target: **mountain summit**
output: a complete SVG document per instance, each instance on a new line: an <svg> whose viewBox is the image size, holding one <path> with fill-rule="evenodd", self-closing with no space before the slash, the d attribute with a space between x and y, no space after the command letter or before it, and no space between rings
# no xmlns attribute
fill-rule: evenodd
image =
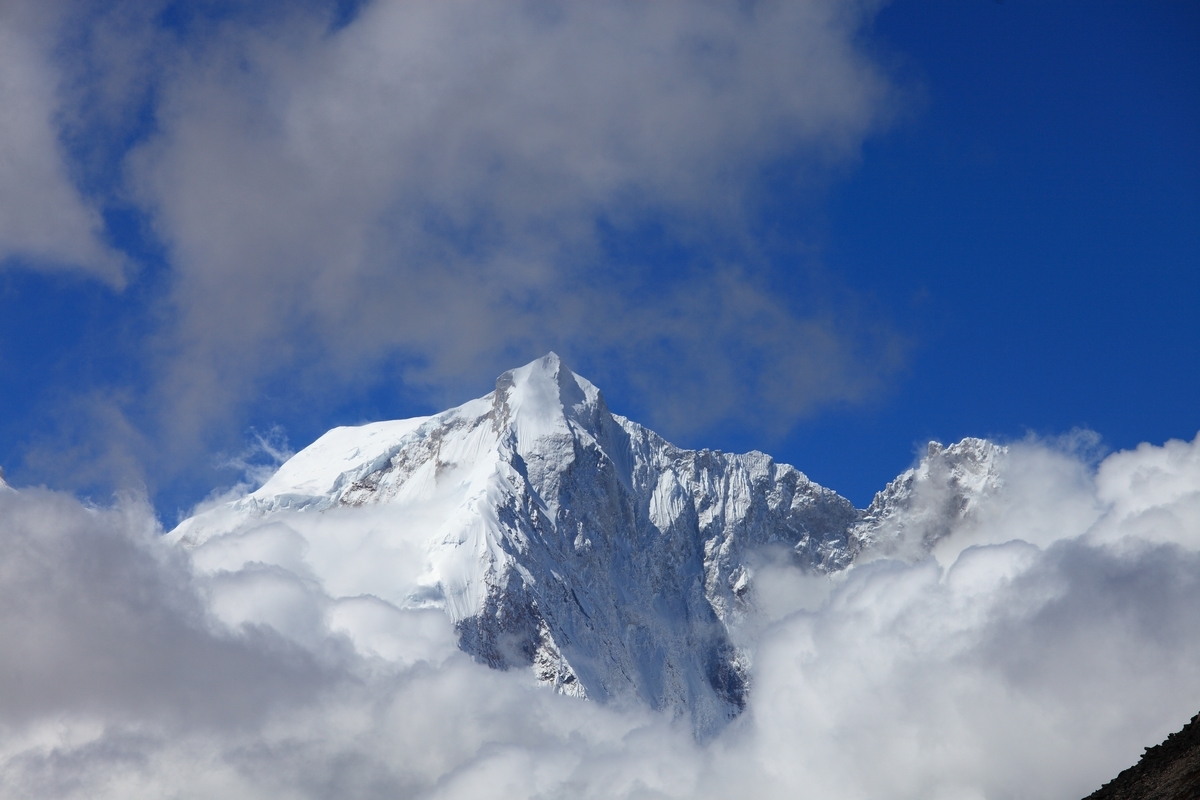
<svg viewBox="0 0 1200 800"><path fill-rule="evenodd" d="M804 568L827 572L845 568L865 546L888 540L896 516L917 497L931 469L909 471L879 497L868 515L795 469L756 451L740 455L679 449L641 425L610 412L600 391L551 354L498 377L493 393L433 416L333 429L289 460L257 492L186 520L170 534L202 564L261 563L318 580L332 597L370 596L401 607L439 608L451 616L461 649L496 669L531 668L539 681L567 694L599 700L630 700L691 717L698 732L715 731L745 707L748 656L735 645L735 628L747 609L756 555L771 547ZM978 439L968 447L931 448L929 457L985 484L999 448ZM313 528L304 519L335 514L339 524ZM944 513L961 513L969 503L956 495Z"/></svg>

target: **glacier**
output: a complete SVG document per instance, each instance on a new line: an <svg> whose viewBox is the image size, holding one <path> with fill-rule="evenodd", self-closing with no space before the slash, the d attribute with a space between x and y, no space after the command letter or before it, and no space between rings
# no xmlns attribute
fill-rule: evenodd
<svg viewBox="0 0 1200 800"><path fill-rule="evenodd" d="M765 558L782 558L813 573L835 575L871 558L925 558L946 533L1000 486L1005 447L972 438L947 447L931 442L921 462L889 484L865 510L760 451L738 454L677 448L652 431L609 410L599 389L551 354L498 377L493 393L436 415L333 429L286 462L260 489L181 522L167 538L190 551L197 568L214 572L255 569L317 584L331 598L441 611L450 617L459 648L495 669L529 669L537 681L567 695L603 702L638 703L689 719L699 736L718 731L746 706L752 652L739 644L738 628L755 607L754 574Z"/></svg>

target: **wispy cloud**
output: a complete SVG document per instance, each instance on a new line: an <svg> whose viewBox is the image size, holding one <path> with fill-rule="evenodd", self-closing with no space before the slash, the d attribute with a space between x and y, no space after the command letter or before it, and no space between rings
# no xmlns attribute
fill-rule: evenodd
<svg viewBox="0 0 1200 800"><path fill-rule="evenodd" d="M285 462L294 454L289 445L283 428L275 427L265 433L250 431L250 443L240 452L218 460L217 468L234 471L237 477L233 484L215 489L202 501L187 512L180 512L180 521L187 516L199 514L209 509L237 500L263 485L276 471Z"/></svg>
<svg viewBox="0 0 1200 800"><path fill-rule="evenodd" d="M61 139L60 121L64 96L62 77L51 57L58 38L54 9L39 9L33 4L17 3L0 8L0 106L4 111L0 116L0 268L16 264L47 270L81 270L119 287L125 280L123 258L107 245L100 209L78 191Z"/></svg>

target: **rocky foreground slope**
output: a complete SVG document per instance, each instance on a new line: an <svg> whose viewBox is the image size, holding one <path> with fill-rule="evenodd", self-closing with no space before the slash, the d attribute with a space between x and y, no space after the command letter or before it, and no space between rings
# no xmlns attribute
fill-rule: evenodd
<svg viewBox="0 0 1200 800"><path fill-rule="evenodd" d="M563 693L600 700L627 699L689 715L699 732L715 730L738 713L746 702L749 655L736 645L736 628L750 606L756 565L780 557L815 572L838 572L866 554L900 557L922 554L999 482L997 466L1005 449L971 438L947 448L932 443L922 463L893 481L865 511L764 453L732 454L678 449L647 428L610 412L600 391L551 354L499 377L491 394L435 416L332 430L288 461L264 486L250 495L186 520L171 535L202 564L256 563L318 581L332 597L372 596L401 607L441 608L453 619L461 649L495 668L531 668L539 680ZM343 541L333 541L302 521L318 513L342 519ZM353 550L350 560L321 555Z"/></svg>
<svg viewBox="0 0 1200 800"><path fill-rule="evenodd" d="M1089 796L1084 800L1195 800L1200 797L1200 714L1196 714L1182 730L1172 734L1162 743L1146 749L1138 764L1123 771L1114 779Z"/></svg>

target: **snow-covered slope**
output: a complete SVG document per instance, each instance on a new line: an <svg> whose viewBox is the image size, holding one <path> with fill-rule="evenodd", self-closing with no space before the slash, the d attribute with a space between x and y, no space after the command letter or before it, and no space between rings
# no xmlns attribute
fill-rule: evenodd
<svg viewBox="0 0 1200 800"><path fill-rule="evenodd" d="M169 535L192 550L196 565L211 570L240 570L248 564L318 582L331 598L372 597L400 607L442 609L452 618L461 648L494 668L531 668L539 680L567 694L601 700L632 700L690 716L698 732L716 730L745 704L747 655L734 646L737 623L746 610L756 554L768 546L813 571L844 569L860 551L886 548L919 511L922 542L937 536L939 515L967 510L972 492L986 487L994 446L974 439L930 454L920 465L891 484L863 515L850 502L764 454L681 450L636 423L610 413L599 390L550 355L499 377L491 394L435 416L332 430L284 464L263 487L240 500L188 519ZM963 491L944 499L927 489L947 469Z"/></svg>

